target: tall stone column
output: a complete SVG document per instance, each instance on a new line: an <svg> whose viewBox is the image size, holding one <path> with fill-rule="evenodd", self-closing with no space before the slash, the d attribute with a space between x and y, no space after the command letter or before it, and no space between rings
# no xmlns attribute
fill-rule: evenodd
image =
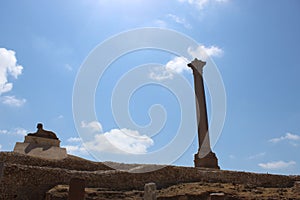
<svg viewBox="0 0 300 200"><path fill-rule="evenodd" d="M207 62L204 62L195 58L192 62L187 65L193 70L194 81L194 85L196 100L196 108L198 127L198 137L199 147L198 151L194 156L194 161L195 167L199 167L210 168L221 169L218 165L218 160L216 156L212 151L210 145L209 132L208 125L207 112L205 94L203 78L203 68Z"/></svg>

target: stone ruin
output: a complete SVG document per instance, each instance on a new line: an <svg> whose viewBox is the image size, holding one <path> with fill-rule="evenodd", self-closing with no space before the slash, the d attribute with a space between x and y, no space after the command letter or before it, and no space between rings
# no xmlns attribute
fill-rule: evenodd
<svg viewBox="0 0 300 200"><path fill-rule="evenodd" d="M59 140L54 132L45 130L44 131L43 126L40 122L37 126L38 130L34 133L30 133L25 136L25 139L23 143L21 142L17 142L14 148L14 152L30 156L42 158L47 159L63 159L67 157L67 152L65 148L61 148L60 145L60 140Z"/></svg>

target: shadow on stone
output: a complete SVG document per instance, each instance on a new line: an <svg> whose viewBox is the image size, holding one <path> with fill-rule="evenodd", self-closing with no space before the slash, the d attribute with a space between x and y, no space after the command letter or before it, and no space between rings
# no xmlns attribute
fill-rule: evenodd
<svg viewBox="0 0 300 200"><path fill-rule="evenodd" d="M26 154L33 150L33 149L38 148L42 148L43 151L45 151L51 148L51 145L40 145L32 143L31 143L25 148L25 152Z"/></svg>

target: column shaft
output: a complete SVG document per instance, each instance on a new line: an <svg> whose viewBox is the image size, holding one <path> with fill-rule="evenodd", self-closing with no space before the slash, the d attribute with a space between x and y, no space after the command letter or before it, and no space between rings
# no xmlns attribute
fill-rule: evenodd
<svg viewBox="0 0 300 200"><path fill-rule="evenodd" d="M203 75L203 68L205 65L207 63L196 59L189 64L188 63L188 67L192 68L194 77L194 80L196 108L198 127L198 137L199 147L198 152L194 155L194 159L195 167L214 168L219 170L218 160L215 154L211 150L209 136L209 128L208 123L206 103L204 86Z"/></svg>

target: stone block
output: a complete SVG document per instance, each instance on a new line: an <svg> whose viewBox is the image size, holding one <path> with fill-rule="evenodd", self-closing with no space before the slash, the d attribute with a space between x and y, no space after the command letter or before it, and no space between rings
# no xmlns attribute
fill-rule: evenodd
<svg viewBox="0 0 300 200"><path fill-rule="evenodd" d="M61 148L56 146L47 145L34 143L23 143L17 142L14 148L14 152L30 156L47 159L52 159L57 160L67 158L67 152L65 148Z"/></svg>
<svg viewBox="0 0 300 200"><path fill-rule="evenodd" d="M211 193L209 197L209 200L225 200L225 194L223 193Z"/></svg>
<svg viewBox="0 0 300 200"><path fill-rule="evenodd" d="M216 169L220 169L220 167L218 165L218 160L215 154L216 153L210 152L206 155L204 156L206 157L201 157L199 151L198 153L194 155L194 161L195 167L209 168Z"/></svg>
<svg viewBox="0 0 300 200"><path fill-rule="evenodd" d="M144 190L144 200L155 200L157 199L156 194L156 184L154 183L147 183L146 185L145 183Z"/></svg>
<svg viewBox="0 0 300 200"><path fill-rule="evenodd" d="M294 189L294 192L300 195L300 181L296 181L294 184L293 191Z"/></svg>
<svg viewBox="0 0 300 200"><path fill-rule="evenodd" d="M69 191L68 200L84 200L85 198L85 180L83 179L77 178L73 178L70 180L69 187Z"/></svg>
<svg viewBox="0 0 300 200"><path fill-rule="evenodd" d="M0 182L1 180L3 175L4 167L4 163L2 162L0 162Z"/></svg>
<svg viewBox="0 0 300 200"><path fill-rule="evenodd" d="M60 145L60 140L54 139L45 138L41 137L31 136L25 136L25 140L24 143L30 143L42 145L46 145L59 147Z"/></svg>

